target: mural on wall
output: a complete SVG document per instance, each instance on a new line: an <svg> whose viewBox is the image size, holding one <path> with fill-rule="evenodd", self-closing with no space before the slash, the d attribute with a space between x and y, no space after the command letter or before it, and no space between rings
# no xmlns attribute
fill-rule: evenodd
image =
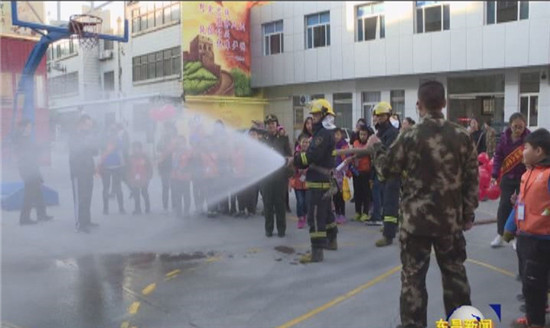
<svg viewBox="0 0 550 328"><path fill-rule="evenodd" d="M201 2L191 1L189 2L181 2L182 26L183 76L183 87L186 95L201 95L234 96L243 97L252 95L250 84L250 36L249 32L250 20L250 9L263 2L257 1L240 2L228 1L205 1Z"/></svg>

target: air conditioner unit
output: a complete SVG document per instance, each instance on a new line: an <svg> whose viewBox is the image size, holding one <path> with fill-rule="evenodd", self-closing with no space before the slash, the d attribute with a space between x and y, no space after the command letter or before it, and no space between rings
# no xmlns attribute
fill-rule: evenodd
<svg viewBox="0 0 550 328"><path fill-rule="evenodd" d="M311 97L308 95L301 95L300 98L300 104L303 105L304 105L310 102L311 101Z"/></svg>
<svg viewBox="0 0 550 328"><path fill-rule="evenodd" d="M99 57L100 60L105 60L114 58L113 57L113 51L109 49L110 50L104 50L100 52Z"/></svg>

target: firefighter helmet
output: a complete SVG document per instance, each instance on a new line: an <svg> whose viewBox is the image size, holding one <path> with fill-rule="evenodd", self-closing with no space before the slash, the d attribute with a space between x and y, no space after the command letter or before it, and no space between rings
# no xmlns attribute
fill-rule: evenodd
<svg viewBox="0 0 550 328"><path fill-rule="evenodd" d="M308 105L308 106L310 110L310 114L320 113L324 116L329 115L335 116L335 114L331 105L326 99L318 99L311 101Z"/></svg>
<svg viewBox="0 0 550 328"><path fill-rule="evenodd" d="M373 110L374 115L381 115L386 114L391 115L392 109L391 105L387 102L383 101L381 102L380 102L375 106Z"/></svg>

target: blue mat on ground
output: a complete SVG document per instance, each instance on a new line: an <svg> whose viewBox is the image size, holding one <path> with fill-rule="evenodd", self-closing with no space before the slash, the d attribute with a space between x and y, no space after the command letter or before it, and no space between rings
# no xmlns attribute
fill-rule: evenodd
<svg viewBox="0 0 550 328"><path fill-rule="evenodd" d="M18 211L22 208L24 195L24 186L23 182L3 182L0 184L1 206L2 210L9 211ZM46 206L54 206L59 205L59 197L58 192L44 185L42 187L42 192Z"/></svg>

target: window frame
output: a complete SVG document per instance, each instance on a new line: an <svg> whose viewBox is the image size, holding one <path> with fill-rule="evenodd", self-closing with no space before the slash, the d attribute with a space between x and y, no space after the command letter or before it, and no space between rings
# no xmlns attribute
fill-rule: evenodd
<svg viewBox="0 0 550 328"><path fill-rule="evenodd" d="M406 103L405 102L406 94L406 90L404 89L392 89L394 90L390 90L390 104L392 108L392 112L399 115L401 120L404 118L405 112L405 107ZM393 94L397 92L402 92L402 99L403 108L398 113L395 104L399 102L395 98L401 98L401 97ZM399 101L400 104L402 102L400 101Z"/></svg>
<svg viewBox="0 0 550 328"><path fill-rule="evenodd" d="M267 23L262 24L263 46L263 52L264 56L274 55L279 54L284 52L284 22L281 18L281 20L274 21ZM279 48L280 52L272 52L271 46L272 38L279 37L280 46ZM273 25L273 32L267 32L266 30ZM278 23L281 23L281 27L278 31Z"/></svg>
<svg viewBox="0 0 550 328"><path fill-rule="evenodd" d="M429 33L436 32L440 32L450 30L450 4L446 1L428 1L435 3L426 4L419 6L418 3L420 1L414 1L414 30L415 34ZM441 26L440 30L426 31L426 9L432 9L436 7L440 7L441 21ZM423 11L422 12L422 17L421 21L422 27L422 31L419 31L419 10Z"/></svg>
<svg viewBox="0 0 550 328"><path fill-rule="evenodd" d="M134 83L139 82L161 80L168 78L181 77L181 47L177 46L132 57L132 82Z"/></svg>
<svg viewBox="0 0 550 328"><path fill-rule="evenodd" d="M355 38L356 42L363 42L375 40L385 39L385 14L384 1L375 2L364 4L359 5L355 7ZM365 20L376 17L377 19L375 37L374 39L366 39L365 26ZM365 7L371 7L371 13L359 17L359 9ZM382 9L381 12L375 12L374 8L377 5L382 5ZM361 21L361 30L359 28L359 21ZM359 35L360 31L362 37L361 39Z"/></svg>
<svg viewBox="0 0 550 328"><path fill-rule="evenodd" d="M309 14L304 16L305 30L305 50L317 48L326 47L330 46L330 11L324 11L317 13ZM315 46L315 36L316 30L320 29L324 27L324 45ZM308 23L308 19L313 17L318 15L317 23L311 24ZM322 15L328 14L328 22L321 22ZM310 44L311 42L311 46L307 46ZM311 34L309 33L311 30ZM311 40L309 39L311 36Z"/></svg>
<svg viewBox="0 0 550 328"><path fill-rule="evenodd" d="M485 25L491 25L515 22L523 20L529 19L529 13L530 9L529 5L529 1L517 1L517 11L515 20L511 20L499 22L498 19L498 1L485 1ZM488 18L492 10L492 15L491 20ZM526 15L522 19L522 13Z"/></svg>
<svg viewBox="0 0 550 328"><path fill-rule="evenodd" d="M177 23L179 23L181 19L180 14L181 12L180 1L160 1L158 2L138 3L135 8L131 8L132 35L140 34Z"/></svg>

